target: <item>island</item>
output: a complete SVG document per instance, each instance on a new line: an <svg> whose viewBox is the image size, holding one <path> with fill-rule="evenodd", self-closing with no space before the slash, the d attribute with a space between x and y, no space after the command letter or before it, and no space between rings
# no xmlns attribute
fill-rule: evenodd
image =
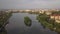
<svg viewBox="0 0 60 34"><path fill-rule="evenodd" d="M27 26L31 26L31 24L32 20L27 16L25 17L24 18L24 22Z"/></svg>

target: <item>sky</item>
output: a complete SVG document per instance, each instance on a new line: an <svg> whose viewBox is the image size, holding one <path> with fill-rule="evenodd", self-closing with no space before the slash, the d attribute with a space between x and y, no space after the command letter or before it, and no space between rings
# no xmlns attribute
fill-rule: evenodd
<svg viewBox="0 0 60 34"><path fill-rule="evenodd" d="M60 0L0 0L0 9L32 9L39 8L37 9L43 8L41 9L46 8L60 8Z"/></svg>

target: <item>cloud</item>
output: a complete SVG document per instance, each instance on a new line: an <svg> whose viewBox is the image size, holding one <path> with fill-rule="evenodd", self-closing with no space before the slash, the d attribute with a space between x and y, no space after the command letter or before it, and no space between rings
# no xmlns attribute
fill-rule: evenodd
<svg viewBox="0 0 60 34"><path fill-rule="evenodd" d="M0 0L0 9L3 8L9 9L7 8L11 9L16 8L17 9L26 8L30 9L29 8L33 9L31 8L60 8L59 5L60 7L60 0Z"/></svg>

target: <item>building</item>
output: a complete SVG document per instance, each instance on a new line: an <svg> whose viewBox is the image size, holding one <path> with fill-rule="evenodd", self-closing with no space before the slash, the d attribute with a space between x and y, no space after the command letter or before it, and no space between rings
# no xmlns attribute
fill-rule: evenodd
<svg viewBox="0 0 60 34"><path fill-rule="evenodd" d="M58 14L57 14L50 15L50 18L53 19L58 23L60 23L60 15Z"/></svg>
<svg viewBox="0 0 60 34"><path fill-rule="evenodd" d="M51 15L53 13L50 11L45 11L46 16L47 15Z"/></svg>
<svg viewBox="0 0 60 34"><path fill-rule="evenodd" d="M52 14L54 15L50 15L50 17L51 19L60 20L60 15L56 14Z"/></svg>
<svg viewBox="0 0 60 34"><path fill-rule="evenodd" d="M44 14L45 11L44 10L40 10L39 13Z"/></svg>
<svg viewBox="0 0 60 34"><path fill-rule="evenodd" d="M31 12L31 10L25 10L25 12Z"/></svg>

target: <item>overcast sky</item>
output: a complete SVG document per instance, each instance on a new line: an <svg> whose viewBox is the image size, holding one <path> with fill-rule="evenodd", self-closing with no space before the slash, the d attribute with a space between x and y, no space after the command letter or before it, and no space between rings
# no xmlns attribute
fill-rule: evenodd
<svg viewBox="0 0 60 34"><path fill-rule="evenodd" d="M28 9L41 8L60 8L60 0L0 0L0 9L15 9L13 8L18 9Z"/></svg>

